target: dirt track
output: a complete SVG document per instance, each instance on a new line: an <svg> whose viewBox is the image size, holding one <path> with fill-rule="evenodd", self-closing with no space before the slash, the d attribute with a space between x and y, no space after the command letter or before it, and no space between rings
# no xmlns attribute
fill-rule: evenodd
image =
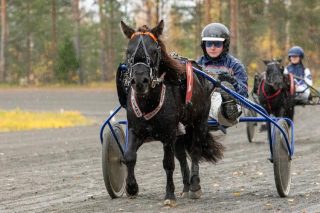
<svg viewBox="0 0 320 213"><path fill-rule="evenodd" d="M129 199L125 196L119 199L111 200L104 186L101 165L101 148L99 140L99 129L102 121L116 104L115 93L102 90L2 90L0 94L0 108L10 109L18 107L29 110L78 110L98 122L93 126L51 130L42 130L0 134L0 212L179 212L320 212L320 107L297 107L296 112L296 145L292 168L293 176L290 196L286 198L279 198L275 187L272 164L267 160L270 152L266 139L265 133L260 134L255 142L251 144L247 142L244 124L240 124L229 131L223 142L226 148L225 158L216 165L201 163L201 181L204 194L200 200L178 199L178 206L170 209L162 205L165 188L165 174L162 168L162 147L160 143L156 142L143 145L138 153L138 160L136 170L136 175L140 188L140 195L135 199ZM182 187L179 164L176 162L175 181L177 194L181 191ZM123 117L124 113L119 116Z"/></svg>

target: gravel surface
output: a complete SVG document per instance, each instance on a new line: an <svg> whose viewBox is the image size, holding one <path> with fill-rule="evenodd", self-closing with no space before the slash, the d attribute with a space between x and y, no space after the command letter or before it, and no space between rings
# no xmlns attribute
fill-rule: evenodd
<svg viewBox="0 0 320 213"><path fill-rule="evenodd" d="M273 166L268 160L270 153L265 132L257 134L255 142L248 143L245 131L245 124L242 123L228 130L228 135L220 138L226 148L225 155L222 161L215 165L206 163L201 163L200 174L203 196L198 200L183 199L177 198L177 207L171 208L163 206L163 200L165 189L165 173L162 167L163 152L161 142L154 142L145 144L139 149L136 170L136 176L140 189L139 196L135 199L128 199L125 195L118 199L111 199L106 191L103 180L101 165L101 146L99 140L99 132L100 126L111 110L116 106L117 100L116 93L108 90L86 89L48 89L42 90L32 89L0 90L0 108L9 109L19 108L24 110L41 111L78 110L97 122L91 126L60 129L53 129L6 133L0 133L0 212L181 212L320 212L320 110L319 106L301 107L296 107L295 126L296 145L292 165L292 184L289 198L280 198L277 193L274 180ZM177 195L182 189L182 183L179 165L176 161L176 169L174 175ZM123 110L118 117L124 117Z"/></svg>

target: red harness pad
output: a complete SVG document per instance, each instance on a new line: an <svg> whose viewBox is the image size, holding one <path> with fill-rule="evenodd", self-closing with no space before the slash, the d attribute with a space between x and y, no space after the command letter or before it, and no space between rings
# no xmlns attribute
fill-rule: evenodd
<svg viewBox="0 0 320 213"><path fill-rule="evenodd" d="M185 102L186 104L191 103L192 94L193 86L193 71L192 64L191 62L187 62L186 65L186 69L187 85L186 98L186 102Z"/></svg>
<svg viewBox="0 0 320 213"><path fill-rule="evenodd" d="M295 91L294 78L292 73L289 73L290 88L290 95L294 95L295 93Z"/></svg>

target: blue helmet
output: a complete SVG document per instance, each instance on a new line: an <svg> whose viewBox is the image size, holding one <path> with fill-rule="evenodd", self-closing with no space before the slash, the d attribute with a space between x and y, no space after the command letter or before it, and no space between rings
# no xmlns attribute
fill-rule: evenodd
<svg viewBox="0 0 320 213"><path fill-rule="evenodd" d="M293 46L288 52L288 57L293 56L299 56L302 60L304 57L304 50L299 46Z"/></svg>

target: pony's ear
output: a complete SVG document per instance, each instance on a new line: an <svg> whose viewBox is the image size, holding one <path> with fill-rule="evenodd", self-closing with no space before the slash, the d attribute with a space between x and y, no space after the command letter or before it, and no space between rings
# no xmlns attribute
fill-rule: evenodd
<svg viewBox="0 0 320 213"><path fill-rule="evenodd" d="M129 39L130 39L132 35L135 31L130 27L127 25L122 21L121 22L121 28L125 36Z"/></svg>
<svg viewBox="0 0 320 213"><path fill-rule="evenodd" d="M263 60L264 64L267 65L269 65L267 64L271 62L268 60Z"/></svg>
<svg viewBox="0 0 320 213"><path fill-rule="evenodd" d="M282 60L283 59L277 59L276 61L281 64Z"/></svg>
<svg viewBox="0 0 320 213"><path fill-rule="evenodd" d="M155 35L157 37L158 37L162 34L164 26L164 22L165 21L161 20L156 27L154 27L151 31L151 33Z"/></svg>
<svg viewBox="0 0 320 213"><path fill-rule="evenodd" d="M284 71L284 66L282 65L280 65L280 68L283 74Z"/></svg>

